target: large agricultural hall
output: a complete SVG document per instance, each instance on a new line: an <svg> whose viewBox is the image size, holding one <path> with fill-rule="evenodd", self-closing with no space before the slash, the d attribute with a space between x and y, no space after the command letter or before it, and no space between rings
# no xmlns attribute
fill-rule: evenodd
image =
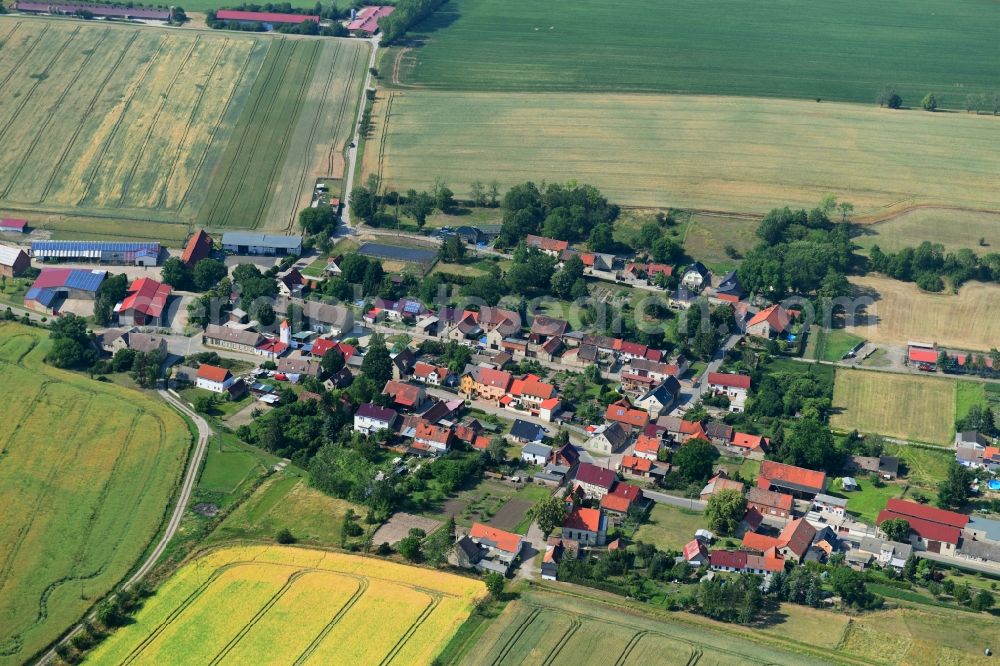
<svg viewBox="0 0 1000 666"><path fill-rule="evenodd" d="M157 266L161 251L161 244L154 242L115 242L93 241L61 241L46 240L31 242L31 254L34 259L46 262L79 262L145 266Z"/></svg>

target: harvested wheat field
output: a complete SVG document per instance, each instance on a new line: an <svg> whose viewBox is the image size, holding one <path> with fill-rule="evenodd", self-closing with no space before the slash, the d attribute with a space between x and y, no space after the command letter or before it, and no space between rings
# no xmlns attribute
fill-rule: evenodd
<svg viewBox="0 0 1000 666"><path fill-rule="evenodd" d="M877 300L867 311L869 323L848 327L848 331L876 343L904 344L912 340L931 342L947 347L983 351L1000 346L1000 285L971 282L962 286L957 294L935 294L921 291L916 285L878 276L850 277L851 284L871 291Z"/></svg>
<svg viewBox="0 0 1000 666"><path fill-rule="evenodd" d="M77 620L133 567L157 532L186 461L191 437L182 419L165 404L137 392L91 380L87 376L56 370L42 362L50 344L45 331L12 324L0 325L0 401L3 405L0 427L0 665L24 663Z"/></svg>
<svg viewBox="0 0 1000 666"><path fill-rule="evenodd" d="M944 445L951 443L954 432L955 398L955 381L941 378L848 369L837 369L834 388L832 427L842 431L858 430L863 433L873 433L915 441Z"/></svg>
<svg viewBox="0 0 1000 666"><path fill-rule="evenodd" d="M118 631L90 655L89 661L96 664L332 664L429 664L466 619L485 588L481 581L376 559L303 548L264 546L225 547L201 556L185 565L148 600L133 624Z"/></svg>
<svg viewBox="0 0 1000 666"><path fill-rule="evenodd" d="M440 175L460 198L468 195L471 182L497 180L505 187L527 180L574 181L596 185L615 202L629 206L674 207L760 213L785 205L812 207L828 192L853 203L860 215L907 202L1000 209L1000 190L994 186L1000 169L1000 152L985 149L994 141L1000 119L984 116L887 110L871 106L808 101L671 95L454 92L398 89L381 95L374 113L374 133L364 153L364 173L380 173L388 189L428 189Z"/></svg>

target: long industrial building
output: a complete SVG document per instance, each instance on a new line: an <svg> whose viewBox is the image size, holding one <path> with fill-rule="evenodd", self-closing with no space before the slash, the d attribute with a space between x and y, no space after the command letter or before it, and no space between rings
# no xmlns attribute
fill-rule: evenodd
<svg viewBox="0 0 1000 666"><path fill-rule="evenodd" d="M43 240L31 242L31 253L34 258L41 261L88 262L123 265L156 266L161 252L161 244L154 242L115 242L93 241L61 241Z"/></svg>

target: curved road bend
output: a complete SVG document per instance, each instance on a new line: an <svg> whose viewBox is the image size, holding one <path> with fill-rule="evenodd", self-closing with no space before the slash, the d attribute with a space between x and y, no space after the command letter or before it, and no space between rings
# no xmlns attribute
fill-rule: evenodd
<svg viewBox="0 0 1000 666"><path fill-rule="evenodd" d="M166 390L158 390L159 395L169 404L194 422L198 431L198 437L193 454L188 464L176 505L161 539L145 561L127 581L122 585L122 589L127 589L144 578L152 569L177 531L187 507L212 431L206 421ZM37 664L49 664L56 655L54 647L37 660ZM77 624L57 645L67 642L82 629L82 624ZM94 619L92 614L89 619Z"/></svg>

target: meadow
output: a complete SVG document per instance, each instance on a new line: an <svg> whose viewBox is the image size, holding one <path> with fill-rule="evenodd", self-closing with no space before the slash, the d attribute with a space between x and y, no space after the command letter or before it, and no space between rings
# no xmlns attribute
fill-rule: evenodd
<svg viewBox="0 0 1000 666"><path fill-rule="evenodd" d="M564 0L536 3L523 0L456 0L441 7L429 20L413 29L415 48L404 53L398 75L404 84L453 89L521 91L629 91L764 96L873 103L881 83L894 84L907 104L916 105L925 94L933 90L944 105L958 109L969 93L993 93L997 87L995 62L1000 61L1000 46L994 36L1000 28L1000 8L989 0L956 3L945 0L887 0L877 3L849 0L832 4L781 0L765 3L724 0L708 3L691 0L640 0L627 4Z"/></svg>
<svg viewBox="0 0 1000 666"><path fill-rule="evenodd" d="M311 549L275 546L224 547L195 558L165 582L137 615L134 623L118 631L92 653L87 661L103 664L142 663L169 664L206 663L400 664L429 663L468 617L476 600L486 593L481 581L376 559Z"/></svg>
<svg viewBox="0 0 1000 666"><path fill-rule="evenodd" d="M45 331L9 324L0 326L0 398L5 406L0 432L0 558L0 664L22 664L60 634L125 576L157 533L185 463L191 439L184 421L165 405L142 394L55 369L42 363L49 344Z"/></svg>
<svg viewBox="0 0 1000 666"><path fill-rule="evenodd" d="M367 45L345 40L295 40L249 33L168 30L109 23L59 22L19 17L0 17L0 83L5 93L0 99L0 212L28 218L35 226L55 231L61 236L183 238L189 225L287 229L298 209L308 203L315 178L343 168L340 152L348 138L360 91Z"/></svg>
<svg viewBox="0 0 1000 666"><path fill-rule="evenodd" d="M950 445L954 432L955 398L956 382L947 379L871 371L837 369L834 386L833 413L830 422L833 428L845 432L854 430L938 445Z"/></svg>
<svg viewBox="0 0 1000 666"><path fill-rule="evenodd" d="M879 276L850 277L852 284L872 293L877 300L868 309L868 320L847 328L848 332L861 336L872 342L904 345L911 340L935 342L941 346L981 351L988 351L997 345L996 331L1000 325L1000 311L994 306L1000 298L1000 285L972 282L964 284L956 294L923 292L916 285Z"/></svg>
<svg viewBox="0 0 1000 666"><path fill-rule="evenodd" d="M652 544L663 550L681 551L685 545L693 539L697 530L706 527L706 519L701 511L688 510L664 504L655 504L648 519L643 523L633 536L634 540Z"/></svg>
<svg viewBox="0 0 1000 666"><path fill-rule="evenodd" d="M894 252L906 247L914 247L924 241L940 244L949 252L967 248L979 254L997 252L1000 245L1000 213L927 208L907 211L884 221L860 227L861 234L854 241L866 251L876 244L884 251ZM980 240L985 240L986 245L980 245Z"/></svg>
<svg viewBox="0 0 1000 666"><path fill-rule="evenodd" d="M1000 172L1000 152L983 149L993 141L1000 119L986 116L885 110L872 106L758 98L667 95L468 92L395 90L380 95L373 112L374 128L363 159L363 174L379 173L386 187L397 190L427 189L441 176L458 197L468 197L471 182L497 180L505 189L524 180L590 183L621 206L668 207L761 214L781 205L812 207L828 192L853 203L858 214L884 213L886 209L924 203L1000 210L1000 191L995 186L995 174Z"/></svg>

